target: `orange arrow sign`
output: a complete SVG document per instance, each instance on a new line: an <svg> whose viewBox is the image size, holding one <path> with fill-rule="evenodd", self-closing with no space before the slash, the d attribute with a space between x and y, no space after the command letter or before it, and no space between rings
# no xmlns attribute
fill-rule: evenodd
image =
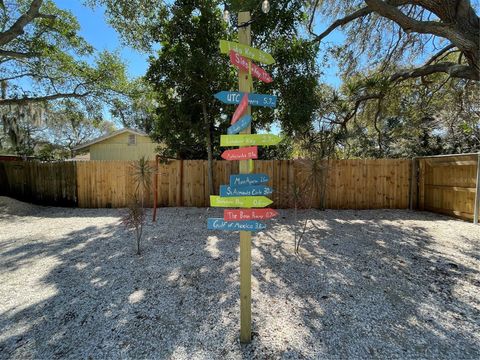
<svg viewBox="0 0 480 360"><path fill-rule="evenodd" d="M240 119L247 109L248 105L248 93L245 93L234 114L232 118L231 123L232 125L238 121Z"/></svg>
<svg viewBox="0 0 480 360"><path fill-rule="evenodd" d="M270 208L263 209L228 209L224 210L224 221L233 221L254 220L263 220L270 219L278 215L278 212Z"/></svg>
<svg viewBox="0 0 480 360"><path fill-rule="evenodd" d="M257 146L253 146L251 147L247 147L231 150L227 150L223 152L221 156L223 159L232 161L236 160L240 160L257 159L258 157L258 150Z"/></svg>

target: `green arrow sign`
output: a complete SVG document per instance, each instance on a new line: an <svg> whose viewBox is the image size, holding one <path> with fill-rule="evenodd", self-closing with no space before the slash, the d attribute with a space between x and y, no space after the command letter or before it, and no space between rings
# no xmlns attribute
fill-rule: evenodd
<svg viewBox="0 0 480 360"><path fill-rule="evenodd" d="M236 146L247 146L258 145L262 146L275 145L281 141L281 137L271 134L242 134L238 135L221 135L221 147Z"/></svg>
<svg viewBox="0 0 480 360"><path fill-rule="evenodd" d="M228 207L251 208L262 208L270 205L273 201L268 198L264 196L250 196L230 197L210 196L210 207Z"/></svg>
<svg viewBox="0 0 480 360"><path fill-rule="evenodd" d="M224 40L220 40L220 47L221 53L228 54L232 50L243 56L253 60L267 64L271 64L276 63L274 59L270 54L246 45L228 41Z"/></svg>

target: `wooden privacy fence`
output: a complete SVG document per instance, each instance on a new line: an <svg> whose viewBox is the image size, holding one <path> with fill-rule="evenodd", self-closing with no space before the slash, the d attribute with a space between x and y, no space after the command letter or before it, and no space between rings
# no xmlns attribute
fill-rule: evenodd
<svg viewBox="0 0 480 360"><path fill-rule="evenodd" d="M416 196L416 207L420 210L425 210L449 215L468 220L474 220L475 205L479 196L478 171L479 154L467 154L463 155L430 157L414 158L414 167L418 169L418 196Z"/></svg>
<svg viewBox="0 0 480 360"><path fill-rule="evenodd" d="M477 181L477 154L443 157L416 158L412 160L332 160L321 164L326 171L325 208L344 209L409 208L437 212L470 220L474 217ZM125 207L134 188L130 161L101 161L49 163L9 161L0 163L0 194L39 204L84 207L88 208ZM207 175L207 161L197 160L176 160L159 166L157 190L158 196L158 206L209 206L209 199ZM271 161L255 161L255 172L268 174L270 178L269 184L275 191L271 197L275 207L283 208L292 207L291 190L294 184L304 185L309 177L308 162L296 160L275 160ZM220 185L228 183L230 175L238 172L238 162L214 161L214 186L217 193ZM311 207L321 207L319 193L312 195ZM145 198L147 206L153 206L153 190ZM416 175L412 183L412 173Z"/></svg>
<svg viewBox="0 0 480 360"><path fill-rule="evenodd" d="M335 209L408 208L411 165L409 160L336 160L323 163L327 170L325 207ZM119 161L92 161L77 163L77 183L78 207L124 207L133 188L128 162ZM173 206L202 207L209 206L209 197L207 175L207 161L197 160L175 160L168 163L159 165L157 190L158 194L158 206ZM270 178L268 185L275 189L272 198L276 207L285 208L291 206L290 191L294 183L304 184L309 176L308 167L304 162L293 160L276 160L272 161L255 161L255 172L268 174ZM213 166L214 170L214 188L218 193L219 185L229 183L229 176L238 172L238 162L215 161ZM317 193L312 202L313 207L320 207L320 197ZM150 207L153 203L153 192L145 200Z"/></svg>
<svg viewBox="0 0 480 360"><path fill-rule="evenodd" d="M66 206L75 206L77 203L76 191L77 183L76 164L73 162L51 163L43 163L31 161L9 161L5 162L0 162L0 195L7 195L25 201L47 205Z"/></svg>

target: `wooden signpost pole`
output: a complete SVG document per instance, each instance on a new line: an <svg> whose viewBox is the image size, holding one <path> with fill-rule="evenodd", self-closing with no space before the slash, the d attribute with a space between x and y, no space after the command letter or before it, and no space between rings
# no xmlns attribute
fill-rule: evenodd
<svg viewBox="0 0 480 360"><path fill-rule="evenodd" d="M240 231L240 341L243 343L249 343L251 340L251 232L247 231ZM250 26L238 27L238 38L240 44L251 45L251 37ZM239 92L251 92L249 77L247 72L239 70ZM250 12L240 12L238 15L238 25L244 24L250 20ZM249 173L248 160L240 161L239 168L241 174ZM245 130L241 131L241 134L251 134L251 128L249 125ZM251 115L251 106L248 106L245 115Z"/></svg>

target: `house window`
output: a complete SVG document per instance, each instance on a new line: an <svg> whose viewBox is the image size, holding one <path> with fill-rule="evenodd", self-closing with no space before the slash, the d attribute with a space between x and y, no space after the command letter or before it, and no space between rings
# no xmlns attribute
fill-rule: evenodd
<svg viewBox="0 0 480 360"><path fill-rule="evenodd" d="M129 147L131 145L136 145L136 135L132 134L129 134L128 137L128 143Z"/></svg>

